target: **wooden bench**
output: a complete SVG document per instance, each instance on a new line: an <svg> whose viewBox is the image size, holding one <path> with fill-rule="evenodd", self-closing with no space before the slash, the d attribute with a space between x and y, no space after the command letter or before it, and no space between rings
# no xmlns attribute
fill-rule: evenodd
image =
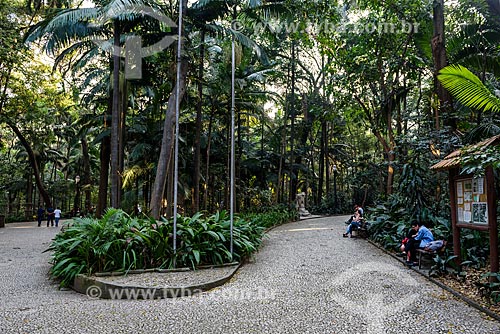
<svg viewBox="0 0 500 334"><path fill-rule="evenodd" d="M363 218L360 219L361 224L360 227L355 227L352 229L353 235L353 236L362 238L366 238L368 237L367 226L366 220ZM355 236L354 234L355 232Z"/></svg>
<svg viewBox="0 0 500 334"><path fill-rule="evenodd" d="M446 248L447 242L448 241L444 240L443 245L439 248L437 250L433 251L422 249L417 249L418 264L418 268L421 269L422 267L422 260L423 258L427 258L428 260L432 260L432 258L436 255L442 254Z"/></svg>

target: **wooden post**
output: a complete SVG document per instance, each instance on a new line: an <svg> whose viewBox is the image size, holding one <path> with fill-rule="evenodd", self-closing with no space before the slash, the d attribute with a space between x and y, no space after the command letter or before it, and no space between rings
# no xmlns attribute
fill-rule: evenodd
<svg viewBox="0 0 500 334"><path fill-rule="evenodd" d="M460 232L460 228L457 225L458 222L457 217L457 207L456 184L456 177L458 174L458 168L453 168L449 170L449 191L450 197L451 217L452 227L453 243L453 247L454 255L458 256L455 260L456 264L460 264L462 260L461 257Z"/></svg>
<svg viewBox="0 0 500 334"><path fill-rule="evenodd" d="M493 169L491 166L487 166L485 172L485 186L487 198L488 223L489 227L490 255L490 271L493 273L497 273L499 269L498 248L498 240L497 219L496 214L497 210L496 205L495 180ZM494 281L494 277L490 277L490 281Z"/></svg>

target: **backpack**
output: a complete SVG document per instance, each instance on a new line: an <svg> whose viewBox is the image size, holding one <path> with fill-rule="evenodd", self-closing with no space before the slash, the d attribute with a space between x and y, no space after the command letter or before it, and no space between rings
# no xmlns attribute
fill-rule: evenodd
<svg viewBox="0 0 500 334"><path fill-rule="evenodd" d="M429 251L436 251L441 248L442 248L444 243L443 240L436 240L430 242L425 245L424 250Z"/></svg>

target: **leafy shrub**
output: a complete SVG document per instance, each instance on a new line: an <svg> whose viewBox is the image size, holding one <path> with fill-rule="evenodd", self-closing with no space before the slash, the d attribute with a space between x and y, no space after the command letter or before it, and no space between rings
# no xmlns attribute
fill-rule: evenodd
<svg viewBox="0 0 500 334"><path fill-rule="evenodd" d="M468 229L461 229L461 255L462 259L466 260L471 261L474 267L478 268L485 267L488 261L489 255L489 243L484 243L485 232L472 230Z"/></svg>
<svg viewBox="0 0 500 334"><path fill-rule="evenodd" d="M440 216L434 215L430 209L426 208L419 208L418 216L407 206L406 198L396 194L391 196L388 200L374 207L369 208L368 217L370 238L387 249L394 249L399 246L401 241L406 234L410 226L412 220L418 220L425 223L426 226L432 229L435 239L442 239L447 240L450 236L450 223L448 219Z"/></svg>
<svg viewBox="0 0 500 334"><path fill-rule="evenodd" d="M110 208L101 219L83 218L75 218L72 224L65 226L64 231L56 236L47 251L53 251L51 273L53 277L61 279L61 286L70 285L76 276L81 273L91 274L96 272L115 271L126 271L135 269L184 267L188 266L193 268L205 264L220 264L242 259L259 248L265 228L274 224L279 224L291 220L291 212L283 209L246 217L247 219L236 217L233 222L233 255L230 251L230 220L225 210L205 218L200 212L191 217L178 216L177 223L176 254L173 249L173 221L168 220L157 221L151 218L130 217L125 211Z"/></svg>
<svg viewBox="0 0 500 334"><path fill-rule="evenodd" d="M489 299L490 303L496 304L500 303L500 273L492 272L487 273L482 275L480 281L476 282L476 285L483 294Z"/></svg>
<svg viewBox="0 0 500 334"><path fill-rule="evenodd" d="M295 207L290 207L286 205L278 205L272 207L264 208L262 212L256 213L246 213L240 215L241 219L248 221L252 221L256 224L263 227L267 228L285 223L299 219L297 218L298 213Z"/></svg>
<svg viewBox="0 0 500 334"><path fill-rule="evenodd" d="M410 226L407 213L403 208L398 207L398 203L393 201L389 201L383 204L380 204L373 208L370 208L368 216L369 218L369 232L370 238L387 249L394 249L400 245L401 241L406 234Z"/></svg>

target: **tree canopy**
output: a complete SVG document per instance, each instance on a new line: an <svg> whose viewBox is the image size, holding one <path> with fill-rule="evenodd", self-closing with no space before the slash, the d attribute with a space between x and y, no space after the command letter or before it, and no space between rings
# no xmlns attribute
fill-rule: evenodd
<svg viewBox="0 0 500 334"><path fill-rule="evenodd" d="M370 207L397 197L415 217L438 211L446 199L441 189L446 189L446 179L438 177L426 168L454 149L498 133L499 24L493 7L487 3L410 1L220 1L212 0L184 1L182 57L177 59L176 42L140 55L129 52L176 39L177 28L168 22L178 22L178 2L162 1L29 2L0 0L1 22L0 79L1 167L3 210L16 220L32 217L37 206L60 206L63 212L102 215L107 207L123 208L126 212L171 216L173 211L173 147L176 91L180 92L178 208L183 215L203 211L211 213L230 207L231 41L235 41L236 208L238 212L258 211L275 204L294 205L295 194L305 191L309 210L320 213L349 213L354 203ZM131 56L139 57L140 77L126 76Z"/></svg>

